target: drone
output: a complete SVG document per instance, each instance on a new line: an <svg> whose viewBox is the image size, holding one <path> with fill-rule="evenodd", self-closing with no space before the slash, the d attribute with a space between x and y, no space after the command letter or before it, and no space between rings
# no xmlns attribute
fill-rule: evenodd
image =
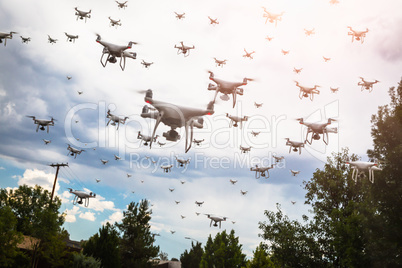
<svg viewBox="0 0 402 268"><path fill-rule="evenodd" d="M204 202L204 201L201 202L195 201L195 204L200 207L201 207Z"/></svg>
<svg viewBox="0 0 402 268"><path fill-rule="evenodd" d="M245 48L244 50L246 54L244 55L243 56L243 57L247 57L251 59L253 59L252 54L256 52L255 51L249 52L245 51L247 50Z"/></svg>
<svg viewBox="0 0 402 268"><path fill-rule="evenodd" d="M186 216L182 215L181 216L182 219L186 218Z"/></svg>
<svg viewBox="0 0 402 268"><path fill-rule="evenodd" d="M241 195L245 195L249 192L247 191L240 190Z"/></svg>
<svg viewBox="0 0 402 268"><path fill-rule="evenodd" d="M4 39L4 46L6 46L6 43L7 39L11 39L13 38L13 34L15 34L18 32L14 32L12 31L8 33L0 32L0 43L2 43Z"/></svg>
<svg viewBox="0 0 402 268"><path fill-rule="evenodd" d="M215 58L214 59L217 67L221 66L219 67L223 67L223 65L225 65L227 60L226 59L224 60L219 60Z"/></svg>
<svg viewBox="0 0 402 268"><path fill-rule="evenodd" d="M214 222L213 226L216 227L218 226L218 221L219 223L219 228L221 228L221 223L222 221L226 221L227 217L213 216L210 215L212 214L203 214L205 215L209 218L207 219L211 219L210 227L211 227L213 222Z"/></svg>
<svg viewBox="0 0 402 268"><path fill-rule="evenodd" d="M173 188L169 188L170 192L172 192L176 189Z"/></svg>
<svg viewBox="0 0 402 268"><path fill-rule="evenodd" d="M346 162L346 164L349 164L351 169L353 169L352 175L352 179L356 182L357 182L357 177L363 174L365 176L367 176L363 173L368 170L369 176L369 181L373 183L374 183L374 171L378 170L379 171L383 170L377 166L378 164L375 160L375 162L352 161L348 161L350 162Z"/></svg>
<svg viewBox="0 0 402 268"><path fill-rule="evenodd" d="M195 212L198 217L200 214L199 212Z"/></svg>
<svg viewBox="0 0 402 268"><path fill-rule="evenodd" d="M171 234L173 234L177 231L172 230L170 230Z"/></svg>
<svg viewBox="0 0 402 268"><path fill-rule="evenodd" d="M181 159L176 156L175 159L176 157L177 162L178 162L180 167L184 167L186 165L190 163L190 159L184 160L186 159Z"/></svg>
<svg viewBox="0 0 402 268"><path fill-rule="evenodd" d="M73 188L67 188L70 190L69 192L74 194L75 196L73 200L73 205L77 204L77 203L81 205L82 203L83 205L83 200L85 200L85 207L88 207L89 203L89 198L95 198L96 196L96 194L91 192L89 194L83 191L75 190L71 189Z"/></svg>
<svg viewBox="0 0 402 268"><path fill-rule="evenodd" d="M100 61L103 67L106 67L107 63L108 62L112 63L116 63L117 61L116 57L120 57L120 63L119 63L122 70L124 71L125 68L126 58L129 58L136 59L136 53L134 52L127 52L126 50L131 48L133 44L138 44L135 42L130 41L127 46L121 45L116 45L102 40L100 35L98 33L96 41L104 47L102 53L102 55ZM109 54L108 55L106 59L105 62L102 61L105 54Z"/></svg>
<svg viewBox="0 0 402 268"><path fill-rule="evenodd" d="M295 176L301 172L299 171L297 171L290 169L290 171L293 177L294 176Z"/></svg>
<svg viewBox="0 0 402 268"><path fill-rule="evenodd" d="M374 82L364 81L366 80L362 77L359 78L363 81L358 82L358 85L361 86L361 91L363 91L365 89L369 91L370 93L373 89L373 85L379 82L378 80L372 81Z"/></svg>
<svg viewBox="0 0 402 268"><path fill-rule="evenodd" d="M232 94L233 98L233 108L235 107L236 101L236 96L239 95L243 95L243 88L238 88L241 86L247 85L248 80L249 81L253 81L253 79L248 78L244 78L242 82L228 82L214 77L214 73L212 71L208 71L210 74L209 79L216 83L214 86L211 82L208 86L208 90L215 90L214 103L217 95L220 91L223 95L220 98L225 101L229 100L229 98L228 94Z"/></svg>
<svg viewBox="0 0 402 268"><path fill-rule="evenodd" d="M268 12L265 7L261 7L263 8L265 13L262 16L267 18L265 22L265 24L269 21L270 23L274 23L275 21L275 26L277 26L277 22L282 20L282 14L283 16L284 12L279 13L281 14L276 14Z"/></svg>
<svg viewBox="0 0 402 268"><path fill-rule="evenodd" d="M132 174L127 173L126 176L127 174L127 178L133 177L132 176Z"/></svg>
<svg viewBox="0 0 402 268"><path fill-rule="evenodd" d="M165 145L167 144L165 143L163 143L159 141L156 143L161 147Z"/></svg>
<svg viewBox="0 0 402 268"><path fill-rule="evenodd" d="M301 148L304 147L305 143L306 142L302 142L292 141L288 138L285 138L286 141L287 139L286 144L288 146L290 146L289 151L290 154L292 147L293 149L294 153L295 152L299 151L299 154L301 154Z"/></svg>
<svg viewBox="0 0 402 268"><path fill-rule="evenodd" d="M83 94L83 91L77 91L78 94L81 95Z"/></svg>
<svg viewBox="0 0 402 268"><path fill-rule="evenodd" d="M181 180L181 182L180 180L181 184L184 184L186 182Z"/></svg>
<svg viewBox="0 0 402 268"><path fill-rule="evenodd" d="M144 145L147 146L148 144L148 142L156 142L156 140L159 136L157 135L154 137L153 138L149 136L143 134L142 135L140 131L139 130L137 137L137 139L141 139L142 141L140 142L144 141Z"/></svg>
<svg viewBox="0 0 402 268"><path fill-rule="evenodd" d="M104 165L105 165L110 161L108 160L100 159L101 163Z"/></svg>
<svg viewBox="0 0 402 268"><path fill-rule="evenodd" d="M336 4L340 3L339 2L338 0L330 0L329 3L333 5Z"/></svg>
<svg viewBox="0 0 402 268"><path fill-rule="evenodd" d="M310 30L306 29L304 29L306 36L309 36L316 33L314 31L315 29L314 28Z"/></svg>
<svg viewBox="0 0 402 268"><path fill-rule="evenodd" d="M334 93L335 93L339 91L339 86L338 88L334 88L330 87L331 92Z"/></svg>
<svg viewBox="0 0 402 268"><path fill-rule="evenodd" d="M265 40L266 39L269 41L273 41L271 40L275 37L266 36Z"/></svg>
<svg viewBox="0 0 402 268"><path fill-rule="evenodd" d="M294 68L293 71L297 74L301 72L303 68L299 68L301 69Z"/></svg>
<svg viewBox="0 0 402 268"><path fill-rule="evenodd" d="M284 55L285 55L289 54L290 50L286 50L288 51L282 49L281 51L283 54Z"/></svg>
<svg viewBox="0 0 402 268"><path fill-rule="evenodd" d="M254 137L258 136L261 132L259 132L251 131L251 133Z"/></svg>
<svg viewBox="0 0 402 268"><path fill-rule="evenodd" d="M347 32L349 33L347 34L352 36L352 43L355 39L357 41L361 41L361 43L364 43L364 38L366 37L366 33L369 31L367 27L365 31L356 31L351 28L353 27L348 26L346 27L350 29L350 32Z"/></svg>
<svg viewBox="0 0 402 268"><path fill-rule="evenodd" d="M258 108L262 107L263 103L258 103L254 102L255 107Z"/></svg>
<svg viewBox="0 0 402 268"><path fill-rule="evenodd" d="M250 151L252 147L251 146L247 147L243 147L240 145L241 154L242 153L246 153Z"/></svg>
<svg viewBox="0 0 402 268"><path fill-rule="evenodd" d="M198 146L201 146L201 143L205 140L203 139L201 140L193 139L193 143Z"/></svg>
<svg viewBox="0 0 402 268"><path fill-rule="evenodd" d="M117 131L119 128L120 123L123 124L125 124L126 120L130 118L128 117L126 117L122 118L112 114L109 109L107 112L107 114L106 118L110 118L107 124L107 127L111 121L114 121L110 124L114 126L116 125L117 122Z"/></svg>
<svg viewBox="0 0 402 268"><path fill-rule="evenodd" d="M71 80L72 78L72 76L67 76L69 75L66 76L67 80ZM82 93L81 92L81 94L82 94Z"/></svg>
<svg viewBox="0 0 402 268"><path fill-rule="evenodd" d="M181 40L180 45L176 45L173 47L178 49L177 54L183 54L185 58L186 57L189 56L190 52L190 50L195 48L194 44L193 46L188 46L184 45L183 40L182 42Z"/></svg>
<svg viewBox="0 0 402 268"><path fill-rule="evenodd" d="M269 178L269 169L275 168L274 167L275 164L270 165L272 166L263 167L259 167L257 164L255 167L251 167L250 170L250 171L254 171L256 172L255 177L257 179L261 178L259 177Z"/></svg>
<svg viewBox="0 0 402 268"><path fill-rule="evenodd" d="M43 131L45 130L45 127L47 127L47 133L49 133L49 126L54 126L54 121L56 121L52 116L50 120L42 119L36 119L36 117L34 116L25 116L31 118L32 118L34 122L34 124L37 124L36 132L38 132L39 129Z"/></svg>
<svg viewBox="0 0 402 268"><path fill-rule="evenodd" d="M67 155L71 154L70 155L75 157L73 158L76 158L78 154L82 154L80 153L86 150L83 149L79 150L78 149L73 147L69 144L66 145L68 145L67 150L69 151Z"/></svg>
<svg viewBox="0 0 402 268"><path fill-rule="evenodd" d="M143 64L145 68L149 68L153 63L154 65L154 62L145 62L143 59L141 63L142 64Z"/></svg>
<svg viewBox="0 0 402 268"><path fill-rule="evenodd" d="M48 43L53 44L54 44L59 40L51 38L48 34Z"/></svg>
<svg viewBox="0 0 402 268"><path fill-rule="evenodd" d="M325 57L323 56L324 61L327 62L331 60L331 58Z"/></svg>
<svg viewBox="0 0 402 268"><path fill-rule="evenodd" d="M314 98L314 94L318 94L321 92L316 88L321 86L317 85L314 85L314 87L309 87L301 86L298 81L295 81L296 85L296 86L300 88L299 97L301 100L303 97L308 98L310 95L310 99L312 102Z"/></svg>
<svg viewBox="0 0 402 268"><path fill-rule="evenodd" d="M117 160L121 160L121 157L120 157L116 155L114 155L116 161Z"/></svg>
<svg viewBox="0 0 402 268"><path fill-rule="evenodd" d="M208 104L206 109L194 108L180 106L153 99L153 95L152 90L148 89L144 98L145 102L152 105L157 111L150 111L149 107L145 105L142 110L141 117L146 118L151 118L156 120L155 125L150 143L150 149L154 140L156 129L162 121L166 125L171 127L171 130L163 133L163 137L170 141L176 141L180 139L180 134L174 129L178 128L185 127L186 142L185 143L185 152L186 154L191 147L193 138L193 127L202 128L204 120L202 116L214 114L214 102L212 101Z"/></svg>
<svg viewBox="0 0 402 268"><path fill-rule="evenodd" d="M232 185L235 185L237 182L237 180L234 180L230 179L230 183L231 181Z"/></svg>
<svg viewBox="0 0 402 268"><path fill-rule="evenodd" d="M41 139L43 140L45 145L49 144L50 142L51 144L51 140Z"/></svg>
<svg viewBox="0 0 402 268"><path fill-rule="evenodd" d="M176 14L176 18L179 20L185 18L185 13L179 14L177 12L173 12Z"/></svg>
<svg viewBox="0 0 402 268"><path fill-rule="evenodd" d="M26 43L26 44L31 41L31 38L30 37L26 37L20 36L22 41L22 43Z"/></svg>
<svg viewBox="0 0 402 268"><path fill-rule="evenodd" d="M98 184L101 180L99 179L95 179Z"/></svg>
<svg viewBox="0 0 402 268"><path fill-rule="evenodd" d="M279 156L273 156L274 160L275 158L275 163L278 163L284 159L284 157L283 156L277 157Z"/></svg>
<svg viewBox="0 0 402 268"><path fill-rule="evenodd" d="M169 165L162 165L161 167L165 173L167 173L171 171L171 168L174 166L171 164Z"/></svg>
<svg viewBox="0 0 402 268"><path fill-rule="evenodd" d="M210 20L210 24L215 25L220 23L216 20L218 19L212 19L212 18L208 16L208 17Z"/></svg>
<svg viewBox="0 0 402 268"><path fill-rule="evenodd" d="M118 19L120 20L113 20L110 16L108 17L110 21L110 27L116 26L114 27L117 28L117 26L121 26L122 25L120 21L122 20Z"/></svg>
<svg viewBox="0 0 402 268"><path fill-rule="evenodd" d="M292 205L295 205L296 203L296 201L291 201Z"/></svg>
<svg viewBox="0 0 402 268"><path fill-rule="evenodd" d="M307 126L308 129L306 135L305 142L306 142L311 145L311 144L314 138L314 140L319 140L320 138L320 134L323 134L323 140L326 145L328 145L329 140L328 133L337 133L337 128L328 128L327 126L331 124L332 122L337 120L330 118L329 117L327 122L325 123L314 123L304 122L304 118L298 118L299 123L303 125ZM311 132L311 137L309 141L308 136Z"/></svg>
<svg viewBox="0 0 402 268"><path fill-rule="evenodd" d="M67 42L74 42L75 44L75 40L78 39L78 35L71 35L65 32L65 34L67 37Z"/></svg>
<svg viewBox="0 0 402 268"><path fill-rule="evenodd" d="M229 115L227 112L226 117L229 117L227 118L231 119L229 126L230 128L233 124L233 127L237 127L239 122L240 122L240 128L242 128L243 121L247 121L248 120L248 116L238 117L239 116L235 116Z"/></svg>
<svg viewBox="0 0 402 268"><path fill-rule="evenodd" d="M128 1L123 2L121 3L117 1L115 2L117 3L119 8L121 8L125 9L126 6L127 8L127 3Z"/></svg>
<svg viewBox="0 0 402 268"><path fill-rule="evenodd" d="M174 202L178 205L180 202L181 201L176 201Z"/></svg>
<svg viewBox="0 0 402 268"><path fill-rule="evenodd" d="M81 19L82 21L85 17L85 23L87 20L87 18L91 18L91 14L90 16L91 10L90 10L87 12L78 10L78 8L77 7L73 8L76 10L75 16L76 14L77 18L76 20Z"/></svg>

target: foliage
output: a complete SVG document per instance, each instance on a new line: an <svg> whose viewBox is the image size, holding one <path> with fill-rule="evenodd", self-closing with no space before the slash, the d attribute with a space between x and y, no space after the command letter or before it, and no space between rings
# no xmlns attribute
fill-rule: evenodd
<svg viewBox="0 0 402 268"><path fill-rule="evenodd" d="M83 242L83 253L88 256L91 256L101 261L102 267L108 268L109 267L120 267L120 255L119 248L120 238L119 234L114 225L110 225L110 223L106 223L106 225L104 225L99 229L99 233L97 233L89 238L88 241Z"/></svg>
<svg viewBox="0 0 402 268"><path fill-rule="evenodd" d="M161 251L158 255L159 259L162 261L168 261L168 254L164 252Z"/></svg>
<svg viewBox="0 0 402 268"><path fill-rule="evenodd" d="M280 266L275 266L273 261L271 259L267 251L267 247L265 244L261 243L259 245L253 253L253 258L247 262L247 268L273 268L278 267Z"/></svg>
<svg viewBox="0 0 402 268"><path fill-rule="evenodd" d="M152 211L149 208L149 202L142 199L140 203L131 202L128 206L127 210L123 212L123 217L122 222L116 225L122 233L121 242L120 244L121 260L122 267L150 267L152 264L148 261L152 258L156 257L159 251L159 246L153 246L155 239L150 230L149 222L151 218Z"/></svg>
<svg viewBox="0 0 402 268"><path fill-rule="evenodd" d="M17 231L16 227L17 223L17 219L13 213L10 207L6 206L0 206L0 267L5 267L12 266L14 262L14 258L18 255L18 251L17 244L22 241L22 234Z"/></svg>
<svg viewBox="0 0 402 268"><path fill-rule="evenodd" d="M244 267L246 264L246 255L242 253L242 246L239 242L239 238L235 237L235 233L233 229L232 229L229 235L224 231L216 234L215 238L212 240L211 234L208 238L201 260L200 267L204 268L215 267Z"/></svg>
<svg viewBox="0 0 402 268"><path fill-rule="evenodd" d="M183 268L186 268L199 267L203 253L204 252L201 246L201 242L197 242L194 245L192 241L190 251L185 250L183 254L181 254L180 259Z"/></svg>
<svg viewBox="0 0 402 268"><path fill-rule="evenodd" d="M72 267L75 268L100 268L101 266L101 261L96 259L95 258L91 256L87 256L81 252L82 253L74 253L72 256L73 260Z"/></svg>

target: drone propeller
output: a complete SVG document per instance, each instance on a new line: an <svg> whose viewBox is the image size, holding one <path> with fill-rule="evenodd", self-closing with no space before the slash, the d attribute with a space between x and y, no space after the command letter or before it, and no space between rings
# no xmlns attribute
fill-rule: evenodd
<svg viewBox="0 0 402 268"><path fill-rule="evenodd" d="M31 116L27 115L26 117L34 119L37 118L35 116Z"/></svg>

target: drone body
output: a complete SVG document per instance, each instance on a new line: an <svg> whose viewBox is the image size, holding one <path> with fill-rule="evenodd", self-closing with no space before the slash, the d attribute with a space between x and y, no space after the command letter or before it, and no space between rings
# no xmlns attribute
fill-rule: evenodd
<svg viewBox="0 0 402 268"><path fill-rule="evenodd" d="M37 133L39 129L43 131L45 130L45 127L47 127L47 133L49 133L49 126L54 126L54 122L55 120L52 116L50 120L42 119L36 119L36 117L34 116L26 116L33 119L35 125L36 123L37 125L36 131Z"/></svg>
<svg viewBox="0 0 402 268"><path fill-rule="evenodd" d="M288 138L285 138L286 141L286 145L291 147L289 149L289 154L291 151L293 147L293 151L295 152L299 151L299 154L301 154L301 148L304 147L305 143L306 142L301 142L293 141Z"/></svg>
<svg viewBox="0 0 402 268"><path fill-rule="evenodd" d="M210 24L215 25L219 24L218 20L217 22L217 17L216 19L212 19L212 18L208 16L209 20L210 20Z"/></svg>
<svg viewBox="0 0 402 268"><path fill-rule="evenodd" d="M30 37L26 37L20 36L23 44L24 42L26 44L31 41L31 38Z"/></svg>
<svg viewBox="0 0 402 268"><path fill-rule="evenodd" d="M113 27L117 28L117 26L121 26L122 25L120 21L122 20L118 19L120 20L116 20L112 19L109 15L108 19L109 17L110 22L109 26L111 27L115 26Z"/></svg>
<svg viewBox="0 0 402 268"><path fill-rule="evenodd" d="M200 207L201 207L204 202L205 201L199 202L200 201L195 201L195 204Z"/></svg>
<svg viewBox="0 0 402 268"><path fill-rule="evenodd" d="M101 163L104 165L105 165L110 161L108 160L100 159Z"/></svg>
<svg viewBox="0 0 402 268"><path fill-rule="evenodd" d="M173 47L178 49L177 54L183 54L185 58L186 57L189 56L190 52L190 50L195 48L194 44L193 46L188 46L184 45L183 40L182 42L181 40L180 45L176 45Z"/></svg>
<svg viewBox="0 0 402 268"><path fill-rule="evenodd" d="M332 59L324 56L323 57L323 58L325 62L328 62Z"/></svg>
<svg viewBox="0 0 402 268"><path fill-rule="evenodd" d="M308 128L307 131L305 141L311 145L311 144L314 138L314 140L319 140L322 133L323 137L323 142L327 145L328 145L329 139L328 133L337 133L337 128L328 128L328 126L333 122L331 121L336 121L335 119L329 118L327 122L325 123L316 123L304 122L304 118L298 118L299 123L306 126ZM311 132L311 137L309 140L308 137Z"/></svg>
<svg viewBox="0 0 402 268"><path fill-rule="evenodd" d="M219 60L215 58L214 58L216 65L216 67L223 67L223 65L225 65L227 60L226 59L224 60Z"/></svg>
<svg viewBox="0 0 402 268"><path fill-rule="evenodd" d="M137 137L137 139L141 139L141 142L144 142L144 145L147 146L149 141L150 143L155 142L158 137L158 135L156 135L156 136L152 138L151 136L146 136L148 135L141 134L141 133L139 130Z"/></svg>
<svg viewBox="0 0 402 268"><path fill-rule="evenodd" d="M367 27L365 31L356 31L351 28L353 27L347 26L350 30L347 34L352 36L352 43L355 39L357 41L361 41L361 43L364 43L364 38L366 37L366 33L369 31Z"/></svg>
<svg viewBox="0 0 402 268"><path fill-rule="evenodd" d="M172 192L176 189L173 188L169 188L169 191Z"/></svg>
<svg viewBox="0 0 402 268"><path fill-rule="evenodd" d="M114 155L115 160L121 160L121 157L120 157L116 155Z"/></svg>
<svg viewBox="0 0 402 268"><path fill-rule="evenodd" d="M78 39L78 35L72 35L65 32L65 34L67 37L67 42L74 42L75 44L75 40Z"/></svg>
<svg viewBox="0 0 402 268"><path fill-rule="evenodd" d="M247 50L245 48L244 50L246 54L242 56L250 59L253 59L252 54L256 52L255 51L249 52L245 51Z"/></svg>
<svg viewBox="0 0 402 268"><path fill-rule="evenodd" d="M262 107L263 103L258 103L254 102L255 107L258 108Z"/></svg>
<svg viewBox="0 0 402 268"><path fill-rule="evenodd" d="M78 204L82 204L84 203L83 200L85 201L85 207L88 207L89 203L89 199L91 198L95 198L96 196L96 194L91 192L89 193L83 192L85 191L74 190L71 188L67 188L71 191L68 191L76 196L74 197L73 201L73 205Z"/></svg>
<svg viewBox="0 0 402 268"><path fill-rule="evenodd" d="M176 105L153 99L153 95L152 90L146 90L145 102L153 106L157 111L150 111L150 109L146 104L143 108L141 115L144 118L151 118L156 120L155 125L150 143L151 148L155 133L157 128L161 122L170 127L172 129L167 132L163 132L163 136L170 141L176 141L180 139L180 134L174 129L178 128L185 127L185 136L186 134L185 148L186 154L191 147L193 136L193 127L203 128L203 120L202 116L207 115L212 115L214 112L214 103L210 102L206 109L186 107Z"/></svg>
<svg viewBox="0 0 402 268"><path fill-rule="evenodd" d="M310 99L312 102L314 98L314 94L318 94L321 92L316 88L321 86L317 85L313 86L315 87L309 87L301 86L298 81L295 81L297 88L298 86L300 90L299 93L299 97L301 100L304 96L306 98L310 97Z"/></svg>
<svg viewBox="0 0 402 268"><path fill-rule="evenodd" d="M303 68L298 68L300 69L294 68L294 70L293 71L297 74L301 72Z"/></svg>
<svg viewBox="0 0 402 268"><path fill-rule="evenodd" d="M229 127L234 126L232 127L237 127L240 122L240 128L242 128L243 122L244 122L248 120L248 116L239 117L237 116L229 115L227 112L226 117L227 117L231 120L229 126Z"/></svg>
<svg viewBox="0 0 402 268"><path fill-rule="evenodd" d="M48 34L48 43L53 44L54 44L59 40L52 38L51 38Z"/></svg>
<svg viewBox="0 0 402 268"><path fill-rule="evenodd" d="M232 185L235 185L237 182L237 180L234 180L230 179L230 183L231 181Z"/></svg>
<svg viewBox="0 0 402 268"><path fill-rule="evenodd" d="M315 34L314 30L316 30L314 28L310 30L306 29L304 29L306 36L309 36Z"/></svg>
<svg viewBox="0 0 402 268"><path fill-rule="evenodd" d="M273 156L274 160L275 158L275 163L278 163L284 159L284 157L283 156L277 157L279 156Z"/></svg>
<svg viewBox="0 0 402 268"><path fill-rule="evenodd" d="M67 155L69 155L69 154L75 158L78 157L76 156L82 153L80 152L86 151L82 149L80 150L71 146L70 144L66 144L68 145L67 150L69 151Z"/></svg>
<svg viewBox="0 0 402 268"><path fill-rule="evenodd" d="M259 135L261 133L259 132L251 131L251 134L255 137Z"/></svg>
<svg viewBox="0 0 402 268"><path fill-rule="evenodd" d="M285 55L289 54L290 50L283 50L282 48L281 53L282 51L283 55Z"/></svg>
<svg viewBox="0 0 402 268"><path fill-rule="evenodd" d="M232 94L233 100L233 108L235 107L237 94L238 95L243 95L243 88L240 88L240 86L247 85L247 81L252 81L253 79L248 78L244 78L242 82L230 82L219 79L214 77L214 73L211 71L209 71L210 74L209 79L216 83L216 85L214 85L210 83L208 86L208 90L215 90L214 103L217 95L220 91L222 94L221 99L225 101L229 100L229 98L228 94Z"/></svg>
<svg viewBox="0 0 402 268"><path fill-rule="evenodd" d="M85 23L87 20L87 18L91 18L91 14L90 16L91 10L87 11L88 12L79 10L78 9L77 7L73 8L76 10L75 16L76 14L77 18L76 20L81 19L82 21L85 17Z"/></svg>
<svg viewBox="0 0 402 268"><path fill-rule="evenodd" d="M176 12L173 12L176 14L176 18L179 20L183 19L184 17L185 19L185 13L182 13L180 14Z"/></svg>
<svg viewBox="0 0 402 268"><path fill-rule="evenodd" d="M190 163L190 159L181 159L176 156L176 158L175 156L176 160L178 163L180 167L184 167L186 165Z"/></svg>
<svg viewBox="0 0 402 268"><path fill-rule="evenodd" d="M118 5L119 9L122 9L120 8L125 9L127 6L127 2L129 1L121 2L116 1L116 2Z"/></svg>
<svg viewBox="0 0 402 268"><path fill-rule="evenodd" d="M247 147L244 147L240 145L241 154L242 153L247 153L251 150L251 146Z"/></svg>
<svg viewBox="0 0 402 268"><path fill-rule="evenodd" d="M255 167L251 167L250 170L250 171L254 171L256 172L255 177L257 179L261 178L259 177L269 178L269 169L272 169L274 166L274 164L270 165L272 166L263 167L259 167L257 164Z"/></svg>
<svg viewBox="0 0 402 268"><path fill-rule="evenodd" d="M373 81L371 82L367 81L362 77L359 78L363 81L358 82L358 85L361 86L361 91L363 91L365 89L369 91L370 93L373 89L373 85L379 82L378 80Z"/></svg>
<svg viewBox="0 0 402 268"><path fill-rule="evenodd" d="M153 64L155 63L151 62L145 62L143 59L141 63L144 67L144 68L148 68Z"/></svg>
<svg viewBox="0 0 402 268"><path fill-rule="evenodd" d="M339 91L339 87L335 88L330 87L331 92L334 93L338 92Z"/></svg>
<svg viewBox="0 0 402 268"><path fill-rule="evenodd" d="M211 219L210 226L211 228L212 224L213 223L214 223L213 226L216 227L218 226L218 222L219 224L219 228L221 228L221 223L222 221L226 221L227 217L213 216L210 215L212 214L204 214L209 218L207 219Z"/></svg>
<svg viewBox="0 0 402 268"><path fill-rule="evenodd" d="M265 13L264 12L263 17L266 17L265 25L269 20L270 23L274 23L275 21L275 26L277 26L277 22L282 20L282 16L284 13L285 12L278 13L280 14L275 14L268 11L267 11L265 7L261 7L263 8Z"/></svg>
<svg viewBox="0 0 402 268"><path fill-rule="evenodd" d="M128 52L125 50L130 49L131 49L132 45L137 43L130 41L127 46L123 45L116 45L102 40L100 35L98 33L96 41L104 47L102 53L102 55L100 61L103 67L107 67L106 66L108 62L112 63L116 63L119 56L120 60L120 61L119 65L124 72L126 62L126 58L129 58L136 59L136 53L134 52ZM108 55L105 61L103 61L103 58L106 53Z"/></svg>
<svg viewBox="0 0 402 268"><path fill-rule="evenodd" d="M249 192L247 191L240 190L241 195L243 195L243 196L247 194Z"/></svg>
<svg viewBox="0 0 402 268"><path fill-rule="evenodd" d="M195 139L193 139L193 143L198 146L201 146L201 143L205 140L203 139L199 140Z"/></svg>
<svg viewBox="0 0 402 268"><path fill-rule="evenodd" d="M51 140L49 140L43 139L45 145L49 144L50 142L51 144Z"/></svg>
<svg viewBox="0 0 402 268"><path fill-rule="evenodd" d="M165 173L167 173L171 171L171 168L174 166L171 164L169 165L162 165L161 167Z"/></svg>
<svg viewBox="0 0 402 268"><path fill-rule="evenodd" d="M8 33L0 32L0 43L3 43L3 39L4 41L4 46L6 46L7 39L11 39L13 38L13 34L15 34L18 32L14 32L12 31Z"/></svg>
<svg viewBox="0 0 402 268"><path fill-rule="evenodd" d="M290 171L293 177L294 176L295 176L301 172L299 171L297 171L290 169Z"/></svg>
<svg viewBox="0 0 402 268"><path fill-rule="evenodd" d="M115 126L117 122L117 130L119 129L119 125L121 124L125 124L126 120L130 118L128 117L126 117L122 118L118 116L112 114L109 109L107 112L107 116L106 116L109 120L108 119L107 126L108 126L110 122L112 122L111 125Z"/></svg>
<svg viewBox="0 0 402 268"><path fill-rule="evenodd" d="M352 178L355 182L356 184L357 180L357 177L363 174L365 176L364 172L368 170L369 176L369 181L373 183L374 183L374 171L381 171L382 169L377 166L378 164L377 162L373 162L355 161L350 161L345 164L349 164L351 169L353 170L352 173Z"/></svg>

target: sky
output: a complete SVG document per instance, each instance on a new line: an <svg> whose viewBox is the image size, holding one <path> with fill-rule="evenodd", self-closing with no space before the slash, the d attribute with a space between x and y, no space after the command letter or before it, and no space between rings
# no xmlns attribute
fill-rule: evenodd
<svg viewBox="0 0 402 268"><path fill-rule="evenodd" d="M73 240L84 240L95 234L104 223L120 221L128 203L148 199L152 205L151 229L156 235L156 244L171 258L180 258L180 254L191 248L191 241L206 242L209 235L213 237L220 231L234 229L248 259L261 241L258 223L266 220L264 210L275 211L277 202L291 219L301 219L303 214L309 215L309 206L304 204L303 182L311 179L315 170L323 167L328 156L345 148L367 161L366 150L372 148L370 119L380 106L389 103L388 89L398 85L402 74L402 33L400 12L402 4L399 0L373 1L351 0L332 4L327 0L235 1L212 1L156 0L141 2L128 1L126 9L119 9L115 1L76 0L46 1L0 0L0 32L18 32L0 47L0 187L10 189L26 184L51 190L56 172L51 163L68 163L68 167L61 167L55 193L62 199L61 213L66 215L65 228ZM156 131L164 145L145 146L137 138L138 131L149 136L153 132L155 120L141 118L145 90L152 89L154 99L188 107L205 108L215 95L207 89L210 82L208 71L212 71L216 77L228 81L242 81L245 77L254 79L244 86L244 95L238 96L236 106L232 109L232 96L228 102L217 97L214 114L204 116L204 128L194 130L194 139L205 139L201 146L193 146L187 154L184 148L185 129L176 129L183 138L177 142L166 141L161 135L170 128L161 124ZM337 119L330 126L338 128L338 134L329 134L329 145L325 145L321 139L305 146L301 153L290 152L284 138L304 142L307 129L295 120L302 117L306 122L325 122L330 118ZM137 59L127 59L124 72L117 64L100 65L103 46L95 42L97 33L106 41L118 45L127 45L129 41L137 42L129 51L137 53ZM89 206L73 205L73 195L68 192L68 188L96 193ZM286 158L269 171L269 178L256 178L250 167L271 165L274 155ZM48 133L44 131L35 132L36 127L27 115L47 119L52 116L57 120ZM300 97L295 81L306 87L319 86L320 93L312 100ZM130 117L119 129L107 124L106 114L108 109L115 115ZM242 127L231 127L226 114L249 117ZM220 229L211 225L205 214L229 217ZM263 7L274 14L284 12L278 24L266 22ZM358 31L369 29L363 43L352 39L348 26ZM368 81L379 80L371 92L361 89L359 76ZM186 58L175 47L181 43L195 47ZM67 144L86 150L75 158L67 154ZM74 7L92 14L86 22L76 18ZM187 167L177 167L175 156L191 160ZM122 26L110 27L108 17L121 21ZM165 174L159 166L174 164L171 172ZM65 33L79 36L75 42L68 42ZM249 153L241 153L239 145L252 147ZM227 61L223 67L216 66L214 58ZM147 69L141 64L142 60L155 63ZM28 44L22 43L20 36L32 38ZM48 35L59 40L54 44L48 43ZM208 16L218 20L219 24L211 25ZM296 177L291 176L290 169L301 171ZM175 13L186 13L182 20L177 19ZM314 29L314 34L307 36L304 29ZM244 57L245 50L252 53L253 59ZM195 205L195 201L205 201L201 208ZM257 137L251 136L251 131L261 131ZM254 107L255 102L264 104L261 108ZM110 160L104 166L99 159ZM304 68L296 74L293 68ZM340 89L332 94L330 87ZM52 140L46 146L42 139ZM239 181L232 186L230 179ZM322 57L332 58L326 63ZM285 56L281 50L290 51Z"/></svg>

